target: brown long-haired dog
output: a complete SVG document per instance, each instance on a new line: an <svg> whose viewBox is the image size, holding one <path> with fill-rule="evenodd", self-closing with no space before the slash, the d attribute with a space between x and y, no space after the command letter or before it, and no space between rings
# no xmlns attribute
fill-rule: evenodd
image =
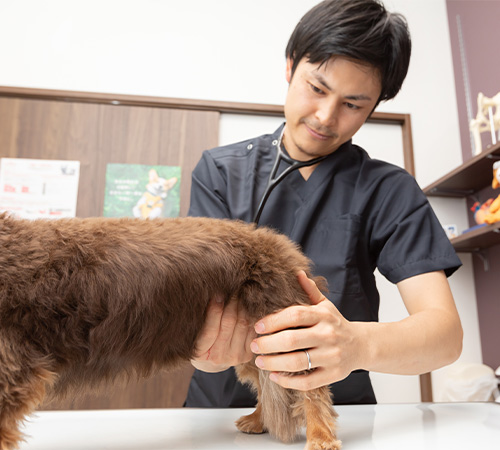
<svg viewBox="0 0 500 450"><path fill-rule="evenodd" d="M74 395L113 381L125 373L147 376L159 369L172 368L193 357L197 336L204 322L206 306L214 295L223 294L226 302L235 297L243 304L250 320L254 321L293 304L310 303L297 281L297 271L304 270L310 275L310 261L285 237L270 230L235 221L200 218L142 220L138 219L71 219L30 221L12 218L3 213L0 220L0 450L16 448L22 438L19 428L26 415L30 414L46 396ZM307 449L339 449L340 444L335 435L335 415L327 387L304 392L283 389L268 379L268 374L259 370L252 361L237 368L239 378L257 390L258 402L255 412L237 421L238 429L250 433L269 432L283 442L293 441L302 426L307 426Z"/></svg>

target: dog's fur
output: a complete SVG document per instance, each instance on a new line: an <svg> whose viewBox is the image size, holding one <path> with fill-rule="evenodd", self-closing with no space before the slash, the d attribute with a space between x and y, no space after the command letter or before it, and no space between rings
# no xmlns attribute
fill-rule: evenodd
<svg viewBox="0 0 500 450"><path fill-rule="evenodd" d="M159 369L171 369L193 357L198 333L204 324L206 305L217 294L223 294L226 303L233 297L241 301L251 322L291 305L310 303L297 281L298 270L304 270L310 276L310 261L285 237L270 230L236 221L196 218L142 220L102 218L22 221L2 213L0 217L0 450L16 448L22 438L19 428L26 415L30 414L46 396L75 395L115 380L123 374L147 376ZM238 377L258 391L258 404L255 411L237 422L239 430L250 433L269 432L282 441L291 442L305 425L308 449L340 449L340 444L335 435L335 415L327 387L305 392L284 389L269 380L268 373L258 370L253 361L237 368Z"/></svg>

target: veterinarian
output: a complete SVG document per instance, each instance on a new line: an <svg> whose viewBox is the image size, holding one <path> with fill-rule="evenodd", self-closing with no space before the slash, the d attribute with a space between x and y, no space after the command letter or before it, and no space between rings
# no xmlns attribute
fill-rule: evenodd
<svg viewBox="0 0 500 450"><path fill-rule="evenodd" d="M298 278L311 300L312 306L294 306L267 317L250 327L235 302L223 308L220 299L215 298L209 305L207 322L197 344L198 352L192 363L196 369L189 388L186 406L207 407L239 407L256 405L255 395L237 381L232 367L256 356L256 366L271 372L270 379L284 387L303 391L329 384L336 404L376 403L368 371L413 375L435 370L456 360L461 352L462 328L447 279L461 264L426 198L411 175L400 168L370 158L367 152L353 143L351 139L381 101L389 100L397 94L407 73L411 50L410 38L405 19L397 14L391 14L377 0L331 0L320 3L304 16L293 33L286 49L286 77L289 87L284 108L286 123L273 133L231 145L206 151L193 172L190 215L253 221L267 184L279 148L291 158L301 161L324 157L319 163L291 172L271 192L260 217L259 225L273 227L292 238L315 263L315 274L327 277L329 288L327 300L304 274ZM376 268L397 287L410 316L392 323L378 323L379 296L373 276ZM281 160L277 175L290 166ZM314 369L302 375L292 376L288 373Z"/></svg>

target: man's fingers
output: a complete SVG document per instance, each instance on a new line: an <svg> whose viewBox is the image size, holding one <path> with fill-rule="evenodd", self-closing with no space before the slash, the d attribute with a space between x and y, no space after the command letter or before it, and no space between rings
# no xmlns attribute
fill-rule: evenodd
<svg viewBox="0 0 500 450"><path fill-rule="evenodd" d="M308 277L304 271L299 271L298 275L297 275L299 283L304 291L308 296L312 304L316 305L317 304L326 299L326 298L317 287L315 282Z"/></svg>
<svg viewBox="0 0 500 450"><path fill-rule="evenodd" d="M209 350L216 340L219 334L221 324L221 320L224 310L223 297L218 294L213 298L211 299L207 308L207 312L205 322L199 334L197 342L197 355L201 356Z"/></svg>
<svg viewBox="0 0 500 450"><path fill-rule="evenodd" d="M277 313L271 314L258 321L255 325L255 331L259 334L264 334L275 333L288 328L301 327L306 327L314 325L318 320L317 316L312 308L305 306L291 306ZM312 305L316 305L327 299L317 287L315 282L307 277L305 271L300 271L297 276L301 287L308 296Z"/></svg>
<svg viewBox="0 0 500 450"><path fill-rule="evenodd" d="M291 306L281 311L269 315L258 321L255 325L255 331L259 334L269 334L274 333L288 329L293 328L309 327L318 322L317 315L311 306Z"/></svg>
<svg viewBox="0 0 500 450"><path fill-rule="evenodd" d="M311 361L311 368L315 368L312 355L315 350L309 349L307 351L303 350L296 351L289 353L277 354L270 356L263 356L259 355L256 359L255 363L260 368L267 371L274 372L274 371L279 372L294 373L309 370L309 361Z"/></svg>
<svg viewBox="0 0 500 450"><path fill-rule="evenodd" d="M210 349L210 359L215 363L220 364L235 365L240 362L243 357L246 338L248 331L248 325L243 311L239 310L239 303L236 299L232 299L225 307L221 318L219 332ZM250 360L251 356L245 359Z"/></svg>
<svg viewBox="0 0 500 450"><path fill-rule="evenodd" d="M253 357L250 347L250 342L256 337L256 333L249 324L245 311L241 303L236 299L232 299L224 306L223 297L212 298L207 308L206 320L197 340L197 349L195 357L192 361L193 366L206 372L217 372L242 363L250 361Z"/></svg>
<svg viewBox="0 0 500 450"><path fill-rule="evenodd" d="M238 320L238 303L235 299L231 299L224 309L221 318L220 323L219 340L226 342L230 342L231 339Z"/></svg>
<svg viewBox="0 0 500 450"><path fill-rule="evenodd" d="M250 325L247 318L246 313L241 302L238 301L237 318L231 340L230 347L228 350L228 357L230 357L232 361L236 361L238 363L247 362L251 360L253 355L250 349L250 342L256 337L256 333Z"/></svg>
<svg viewBox="0 0 500 450"><path fill-rule="evenodd" d="M317 337L314 332L312 332L310 328L302 328L300 329L286 330L269 335L261 336L253 340L251 347L252 351L256 354L266 354L287 353L306 348L309 348L315 346L317 342Z"/></svg>

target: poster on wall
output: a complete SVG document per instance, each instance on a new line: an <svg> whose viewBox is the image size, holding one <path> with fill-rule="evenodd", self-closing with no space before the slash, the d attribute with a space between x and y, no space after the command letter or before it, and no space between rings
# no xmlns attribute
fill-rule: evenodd
<svg viewBox="0 0 500 450"><path fill-rule="evenodd" d="M15 158L0 158L0 211L8 211L16 217L31 219L46 218L56 218L75 217L77 201L80 166L80 161L46 160Z"/></svg>
<svg viewBox="0 0 500 450"><path fill-rule="evenodd" d="M147 219L152 219L162 217L178 217L180 210L180 186L181 166L155 166L136 164L107 164L106 181L103 217L131 217Z"/></svg>

